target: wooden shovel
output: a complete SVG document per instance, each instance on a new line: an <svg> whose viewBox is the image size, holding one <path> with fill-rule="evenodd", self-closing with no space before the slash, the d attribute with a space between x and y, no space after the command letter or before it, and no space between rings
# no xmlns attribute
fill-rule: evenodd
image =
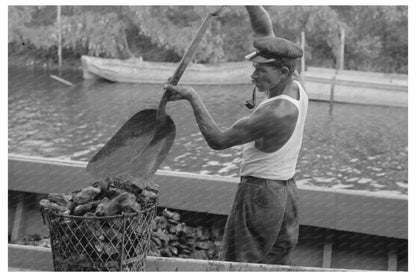
<svg viewBox="0 0 416 277"><path fill-rule="evenodd" d="M129 119L90 161L87 166L87 172L96 178L102 178L122 173L128 173L134 177L148 177L154 173L166 157L174 141L176 130L175 124L170 116L166 114L166 108L169 92L165 90L159 105L159 109L147 109L137 113ZM215 12L208 14L205 18L193 40L181 60L174 74L169 83L173 85L177 85L181 77L196 51L197 47L210 24L210 22L220 14L224 8L224 6Z"/></svg>

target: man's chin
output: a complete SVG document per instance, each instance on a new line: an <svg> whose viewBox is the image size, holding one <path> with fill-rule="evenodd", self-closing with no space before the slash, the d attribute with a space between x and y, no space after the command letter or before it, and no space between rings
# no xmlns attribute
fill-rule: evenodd
<svg viewBox="0 0 416 277"><path fill-rule="evenodd" d="M262 87L257 86L256 88L258 92L265 92L265 89Z"/></svg>

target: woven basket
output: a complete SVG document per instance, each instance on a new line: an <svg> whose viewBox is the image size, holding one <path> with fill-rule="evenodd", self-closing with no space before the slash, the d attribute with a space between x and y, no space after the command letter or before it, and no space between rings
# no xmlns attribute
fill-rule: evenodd
<svg viewBox="0 0 416 277"><path fill-rule="evenodd" d="M53 260L54 267L55 271L144 271L146 255L149 249L149 245L151 234L151 223L156 211L156 205L139 213L118 215L103 217L91 217L59 215L51 212L41 211L45 223L49 229Z"/></svg>

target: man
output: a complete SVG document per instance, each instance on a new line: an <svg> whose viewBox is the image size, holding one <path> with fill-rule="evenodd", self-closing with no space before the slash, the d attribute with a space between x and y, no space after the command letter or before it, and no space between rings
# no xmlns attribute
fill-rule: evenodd
<svg viewBox="0 0 416 277"><path fill-rule="evenodd" d="M255 69L251 77L258 90L266 93L267 98L259 104L250 116L242 118L225 130L220 129L205 106L197 92L191 87L166 85L165 88L170 91L169 101L186 100L191 104L199 129L210 147L216 150L221 150L237 145L243 145L243 157L240 169L241 178L231 211L228 218L224 233L221 259L229 261L292 265L291 254L297 242L299 229L298 206L298 192L293 178L301 145L308 104L308 98L302 85L294 79L296 61L303 53L299 46L285 39L272 36L267 36L255 40L253 44L257 51L245 57L252 62Z"/></svg>
<svg viewBox="0 0 416 277"><path fill-rule="evenodd" d="M293 178L302 140L307 108L308 98L302 85L293 78L296 59L302 57L302 50L295 44L282 38L264 37L253 41L257 52L248 56L255 69L252 78L258 90L266 92L268 98L258 105L252 114L237 121L230 128L223 130L219 128L206 108L197 92L192 87L165 85L171 93L169 101L185 99L191 103L199 129L210 147L216 150L221 150L237 145L244 144L242 164L240 170L241 179L225 229L223 243L222 259L228 261L280 264L292 264L290 255L297 242L299 226L297 188Z"/></svg>

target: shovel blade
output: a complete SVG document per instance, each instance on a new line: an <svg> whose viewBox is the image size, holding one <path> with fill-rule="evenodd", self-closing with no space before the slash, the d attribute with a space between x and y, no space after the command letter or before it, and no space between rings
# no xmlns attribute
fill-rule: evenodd
<svg viewBox="0 0 416 277"><path fill-rule="evenodd" d="M135 177L142 177L151 175L155 172L166 157L174 141L176 130L173 120L168 116L161 127L159 132L155 135L155 131L157 120L157 110L153 109L149 109L138 112L125 123L118 131L90 161L87 166L87 172L96 178L103 178L122 173L128 173Z"/></svg>

